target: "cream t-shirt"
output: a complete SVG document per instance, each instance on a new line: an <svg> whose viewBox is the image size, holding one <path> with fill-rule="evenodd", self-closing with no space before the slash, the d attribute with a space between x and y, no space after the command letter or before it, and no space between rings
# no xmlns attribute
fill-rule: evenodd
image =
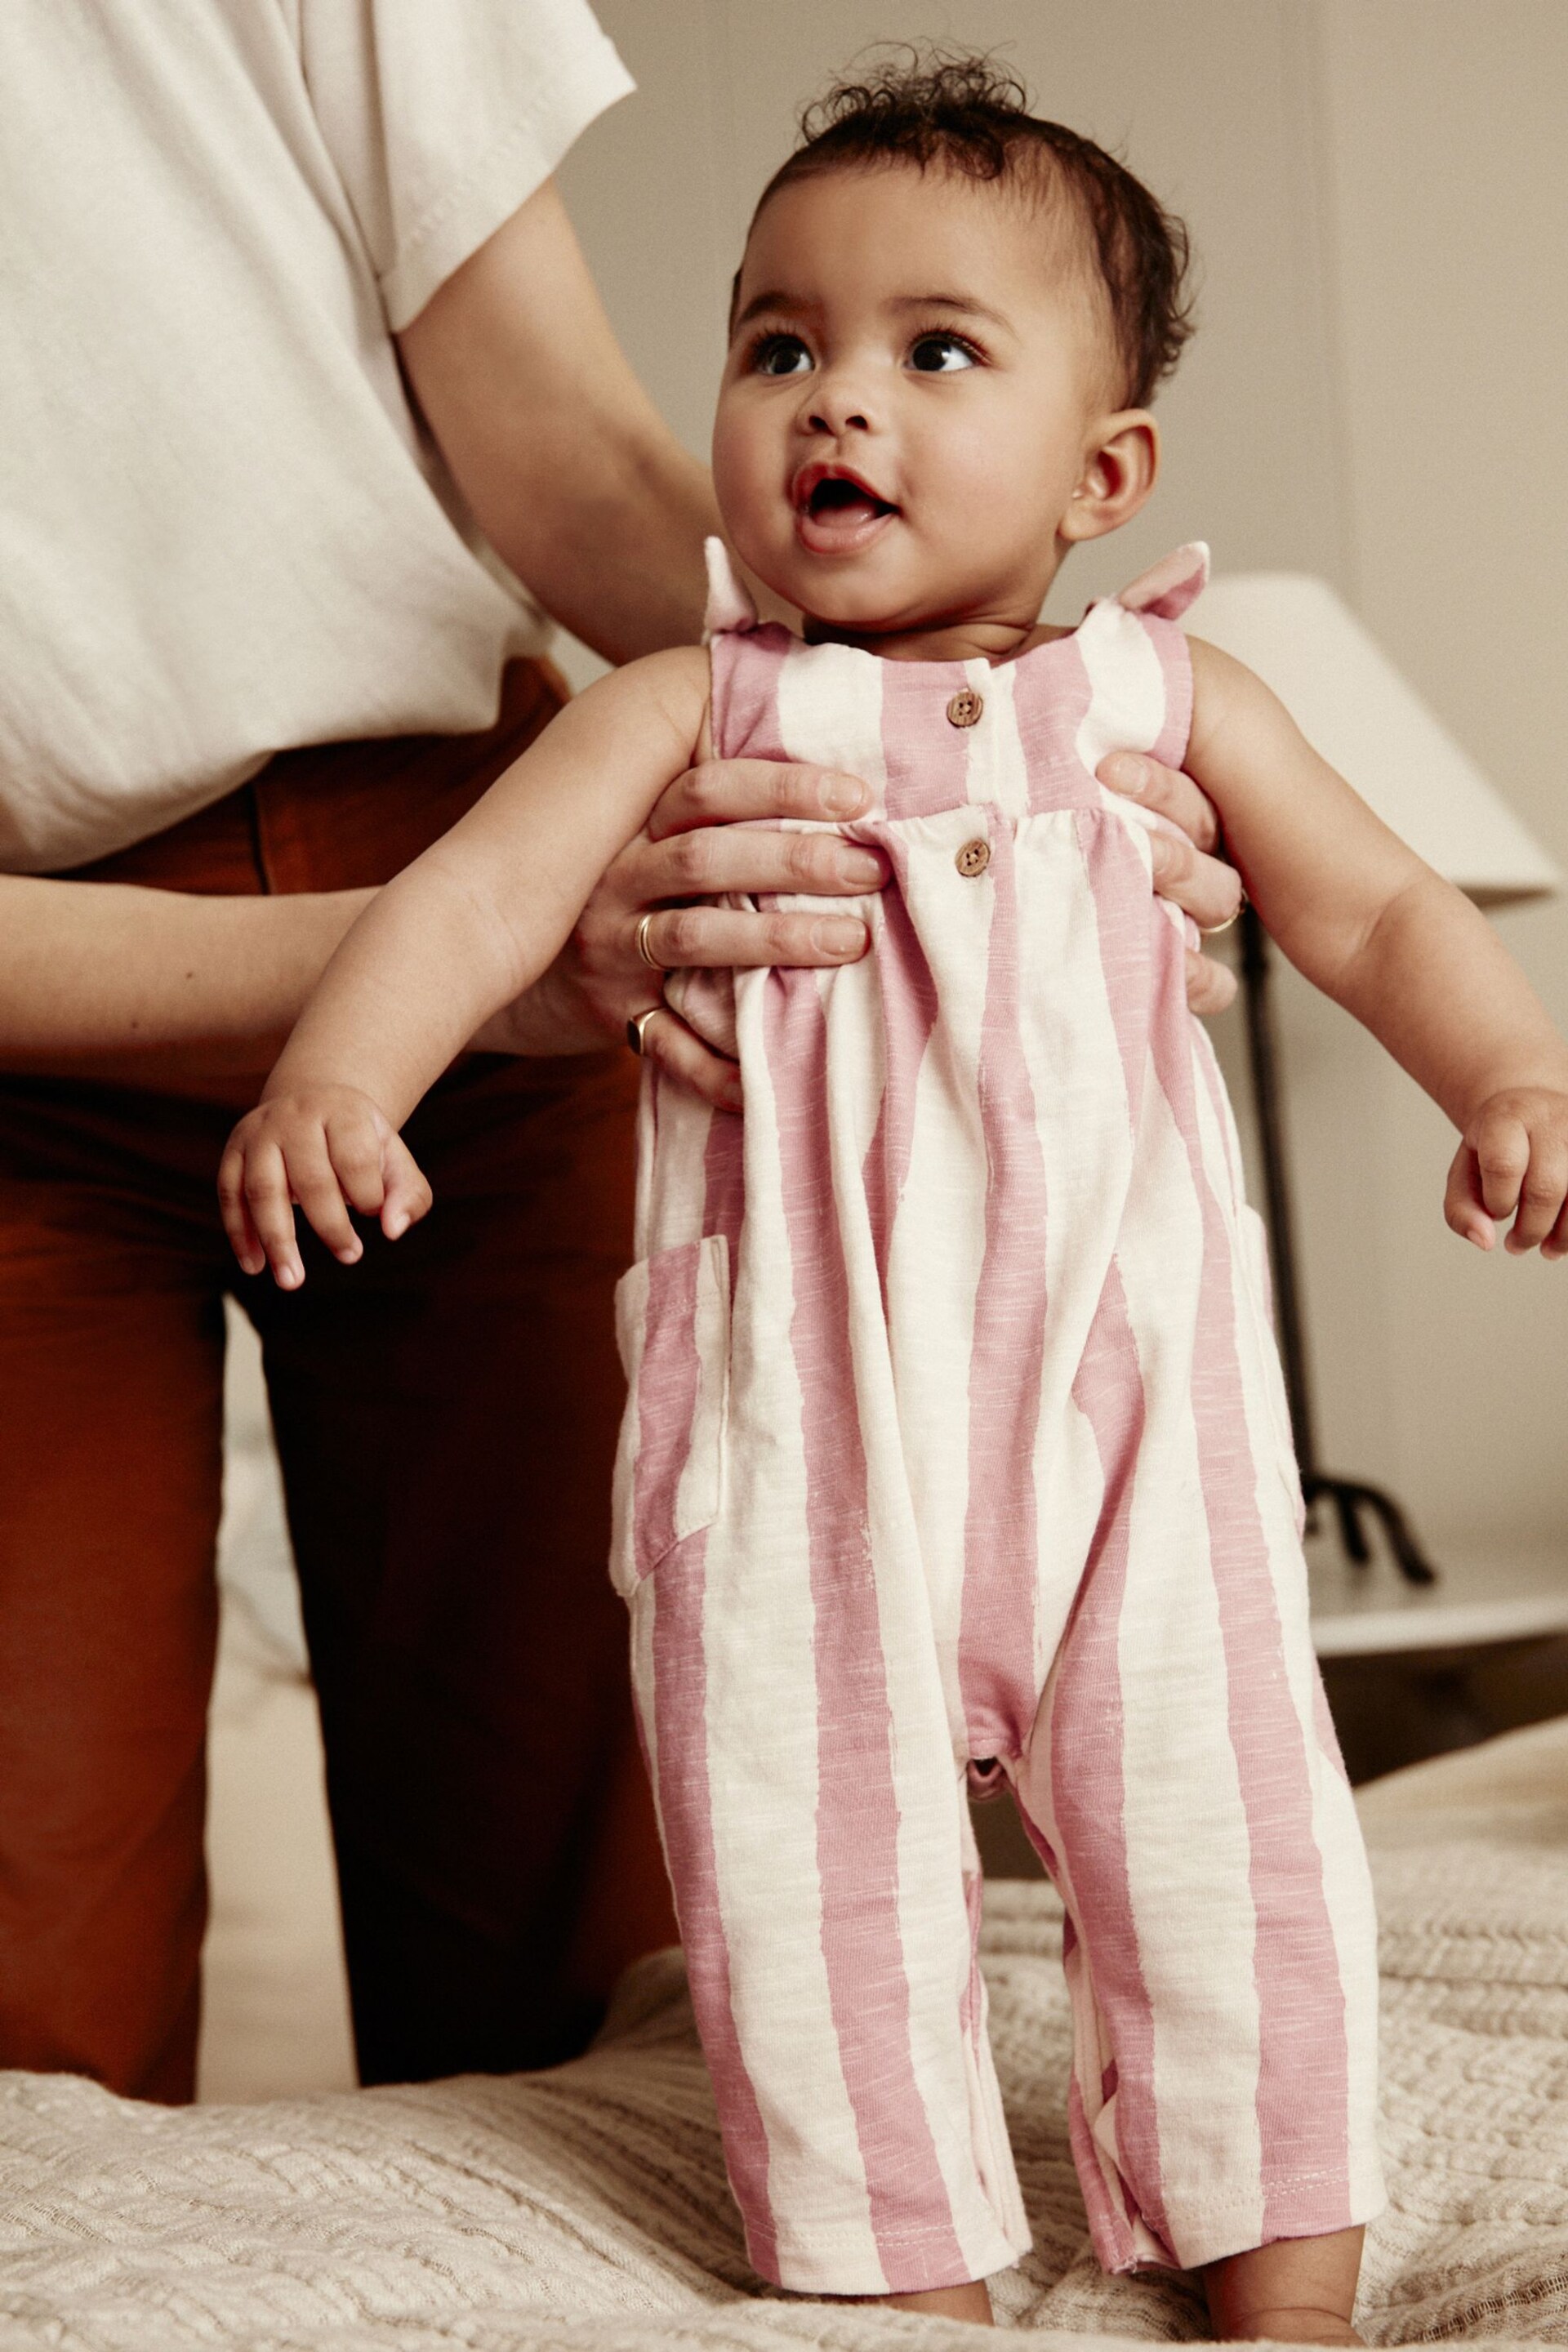
<svg viewBox="0 0 1568 2352"><path fill-rule="evenodd" d="M392 335L550 173L580 131L633 85L584 0L5 0L0 10L0 871L53 871L117 849L214 801L283 747L359 736L480 729L494 718L503 662L545 642L542 612L484 550L404 392Z"/></svg>

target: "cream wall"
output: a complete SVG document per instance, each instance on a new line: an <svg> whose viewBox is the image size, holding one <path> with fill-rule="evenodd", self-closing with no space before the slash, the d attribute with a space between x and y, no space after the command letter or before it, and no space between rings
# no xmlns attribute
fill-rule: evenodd
<svg viewBox="0 0 1568 2352"><path fill-rule="evenodd" d="M1344 588L1368 625L1490 774L1559 864L1568 867L1568 12L1554 0L1327 0L1320 19L1327 211L1336 300L1345 509L1351 524ZM1568 1531L1568 1283L1537 1261L1492 1265L1452 1247L1424 1209L1421 1179L1447 1139L1442 1119L1411 1087L1379 1071L1368 1087L1382 1167L1374 1201L1385 1405L1377 1425L1383 1456L1436 1529L1502 1527L1561 1538ZM1500 928L1560 1020L1568 1024L1568 908L1562 904L1502 916ZM1368 1311L1339 1291L1320 1316L1325 1384L1353 1359ZM1331 1261L1334 1218L1326 1181L1315 1193L1314 1258Z"/></svg>
<svg viewBox="0 0 1568 2352"><path fill-rule="evenodd" d="M705 447L727 289L753 194L788 147L796 106L869 40L936 37L1008 50L1041 108L1114 145L1190 223L1202 267L1201 331L1163 404L1168 464L1153 509L1114 544L1077 558L1054 604L1066 616L1181 539L1208 537L1221 568L1292 567L1323 573L1344 594L1559 861L1568 867L1568 803L1557 749L1568 743L1568 677L1559 649L1567 605L1568 166L1560 125L1568 77L1568 10L1553 0L995 0L943 7L913 0L596 0L641 89L584 139L562 174L569 202L624 343L676 430L696 450ZM1568 1269L1483 1261L1447 1237L1438 1210L1449 1145L1443 1120L1349 1023L1288 976L1283 1013L1320 1421L1332 1466L1389 1481L1438 1549L1474 1538L1568 1543L1568 1468L1559 1427L1568 1383ZM1568 1024L1568 910L1556 907L1502 917L1505 936Z"/></svg>

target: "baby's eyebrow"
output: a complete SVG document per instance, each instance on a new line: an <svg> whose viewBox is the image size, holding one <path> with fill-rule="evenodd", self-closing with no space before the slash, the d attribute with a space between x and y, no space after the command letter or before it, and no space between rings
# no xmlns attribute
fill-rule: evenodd
<svg viewBox="0 0 1568 2352"><path fill-rule="evenodd" d="M991 307L965 295L941 290L895 298L891 307L900 310L945 310L984 320L1000 328L1007 328L1010 323L1005 316Z"/></svg>
<svg viewBox="0 0 1568 2352"><path fill-rule="evenodd" d="M898 312L927 312L942 310L984 320L1002 331L1011 331L1011 323L1002 312L966 295L943 289L893 297L889 307ZM760 315L805 316L821 310L821 303L778 287L758 292L736 313L731 331L734 334Z"/></svg>
<svg viewBox="0 0 1568 2352"><path fill-rule="evenodd" d="M733 324L734 330L738 330L758 316L767 312L796 314L811 310L814 305L784 289L766 289L753 297L736 315Z"/></svg>

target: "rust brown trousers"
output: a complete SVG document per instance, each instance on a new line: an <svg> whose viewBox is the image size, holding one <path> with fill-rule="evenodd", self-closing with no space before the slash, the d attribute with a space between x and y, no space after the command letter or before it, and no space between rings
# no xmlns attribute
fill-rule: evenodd
<svg viewBox="0 0 1568 2352"><path fill-rule="evenodd" d="M586 2038L609 1965L658 1937L668 1913L633 1753L622 1612L606 1581L607 1494L622 1384L612 1339L611 1287L629 1256L634 1065L618 1052L550 1062L474 1056L437 1087L406 1129L437 1195L430 1218L393 1248L368 1231L365 1260L346 1270L307 1239L308 1283L293 1296L237 1274L216 1217L215 1173L226 1133L255 1086L198 1097L47 1076L0 1080L0 2064L83 2072L121 2091L170 2101L192 2095L199 2006L205 1717L214 1658L225 1292L237 1296L260 1334L321 1712L360 2067L367 2082L551 2063ZM345 888L383 882L454 821L560 706L559 682L544 665L510 667L499 725L484 735L325 746L279 755L253 782L173 830L86 870L90 877L220 894Z"/></svg>

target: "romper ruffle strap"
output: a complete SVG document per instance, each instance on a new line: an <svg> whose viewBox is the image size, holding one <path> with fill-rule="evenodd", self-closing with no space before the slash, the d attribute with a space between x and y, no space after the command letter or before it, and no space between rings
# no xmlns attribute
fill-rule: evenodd
<svg viewBox="0 0 1568 2352"><path fill-rule="evenodd" d="M757 625L759 617L753 600L740 579L730 552L722 539L710 535L703 541L708 583L708 594L704 618L703 642L707 644L720 635L751 630Z"/></svg>
<svg viewBox="0 0 1568 2352"><path fill-rule="evenodd" d="M1129 610L1172 621L1178 620L1198 597L1209 580L1210 551L1206 542L1195 541L1183 544L1121 590L1114 601Z"/></svg>

